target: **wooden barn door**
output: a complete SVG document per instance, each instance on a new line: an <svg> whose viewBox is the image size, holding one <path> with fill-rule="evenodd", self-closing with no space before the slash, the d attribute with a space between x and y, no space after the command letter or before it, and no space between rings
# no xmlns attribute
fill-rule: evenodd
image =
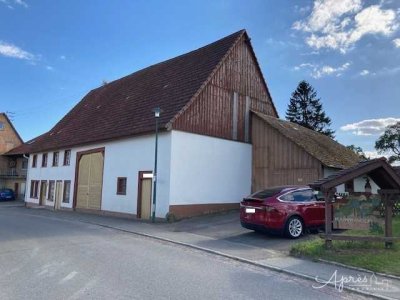
<svg viewBox="0 0 400 300"><path fill-rule="evenodd" d="M103 152L93 152L95 153L82 154L79 159L78 164L78 177L77 184L76 203L75 207L78 208L100 210L101 208L102 182L103 184L103 167L104 161Z"/></svg>

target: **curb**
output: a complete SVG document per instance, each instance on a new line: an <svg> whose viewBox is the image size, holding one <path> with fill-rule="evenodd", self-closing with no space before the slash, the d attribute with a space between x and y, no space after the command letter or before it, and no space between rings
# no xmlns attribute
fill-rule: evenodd
<svg viewBox="0 0 400 300"><path fill-rule="evenodd" d="M226 258L264 269L273 271L294 276L311 281L315 281L315 277L308 275L266 264L262 264L236 256L230 255L219 251L206 248L183 242L173 240L145 233L133 231L108 225L83 220L79 220L80 222L95 225L102 227L116 230L127 233L138 235L144 237L161 241L190 248L211 254L217 255ZM359 294L364 296L373 297L377 299L392 300L398 300L395 298L388 297L372 293L368 293L351 287L344 286L343 289L349 292ZM331 283L327 283L328 286L335 287L335 284ZM346 267L348 266L342 265Z"/></svg>
<svg viewBox="0 0 400 300"><path fill-rule="evenodd" d="M393 275L389 274L376 272L366 269L359 267L352 266L344 264L337 262L321 259L317 259L319 262L332 265L343 267L354 270L358 271L363 272L374 274L391 279L400 280L400 276Z"/></svg>

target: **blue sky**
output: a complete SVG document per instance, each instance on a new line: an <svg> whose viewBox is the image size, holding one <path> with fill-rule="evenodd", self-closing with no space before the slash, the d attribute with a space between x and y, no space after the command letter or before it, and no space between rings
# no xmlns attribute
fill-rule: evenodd
<svg viewBox="0 0 400 300"><path fill-rule="evenodd" d="M287 0L235 1L220 0L204 1L78 1L0 0L0 111L12 112L14 124L25 141L48 130L80 100L88 91L101 85L103 80L110 81L152 64L197 48L243 28L247 30L280 116L284 117L290 96L299 81L305 79L315 87L327 113L332 119L337 139L345 145L355 144L369 151L373 151L374 142L386 125L391 124L400 118L400 1L334 0L311 0L291 1Z"/></svg>

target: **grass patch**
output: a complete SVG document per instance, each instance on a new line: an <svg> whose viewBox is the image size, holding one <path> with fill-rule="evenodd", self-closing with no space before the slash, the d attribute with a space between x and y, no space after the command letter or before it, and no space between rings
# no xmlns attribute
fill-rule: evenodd
<svg viewBox="0 0 400 300"><path fill-rule="evenodd" d="M337 262L357 267L368 269L372 271L386 273L400 276L400 243L395 243L391 249L385 249L384 243L380 242L348 241L333 241L333 245L332 249L325 249L324 239L316 238L311 240L300 242L292 246L291 250L291 254L295 256L304 257L315 259L323 259ZM400 217L393 218L393 228L394 236L400 236ZM344 234L359 235L368 235L368 231L354 230L348 230Z"/></svg>

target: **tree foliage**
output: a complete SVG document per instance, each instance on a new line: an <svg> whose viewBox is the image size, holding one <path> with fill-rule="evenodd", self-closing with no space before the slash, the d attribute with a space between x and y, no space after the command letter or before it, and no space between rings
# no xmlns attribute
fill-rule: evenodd
<svg viewBox="0 0 400 300"><path fill-rule="evenodd" d="M391 163L396 161L400 161L400 122L397 122L396 124L388 126L382 135L378 139L375 144L375 149L381 154L386 153L390 154L389 161Z"/></svg>
<svg viewBox="0 0 400 300"><path fill-rule="evenodd" d="M352 144L353 145L346 146L347 148L351 150L358 155L361 159L366 160L370 159L368 158L370 157L367 157L362 148L358 146L356 146Z"/></svg>
<svg viewBox="0 0 400 300"><path fill-rule="evenodd" d="M286 114L286 119L302 126L324 134L332 138L334 137L334 131L329 128L331 124L331 119L328 117L323 109L319 98L317 98L317 94L313 87L307 81L301 81L294 92L292 93Z"/></svg>

